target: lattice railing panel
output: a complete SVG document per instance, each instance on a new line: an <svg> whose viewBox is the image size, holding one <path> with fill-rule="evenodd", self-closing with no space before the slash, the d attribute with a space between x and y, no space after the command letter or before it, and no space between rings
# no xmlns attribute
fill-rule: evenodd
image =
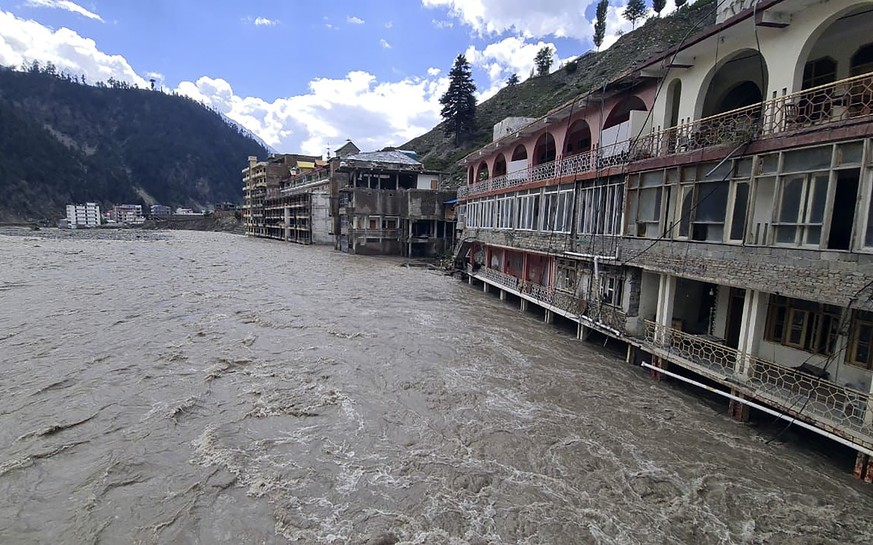
<svg viewBox="0 0 873 545"><path fill-rule="evenodd" d="M815 416L837 426L873 436L873 422L865 417L869 406L873 410L873 401L870 394L847 388L805 373L756 358L750 358L749 382L754 385L764 394L786 400L788 409Z"/></svg>
<svg viewBox="0 0 873 545"><path fill-rule="evenodd" d="M689 362L703 367L733 381L751 388L761 397L789 412L799 413L834 428L866 436L868 440L873 440L873 395L827 381L790 367L785 367L747 354L700 337L662 326L647 320L645 324L645 341L655 347L661 348ZM736 368L743 368L747 373L737 373Z"/></svg>

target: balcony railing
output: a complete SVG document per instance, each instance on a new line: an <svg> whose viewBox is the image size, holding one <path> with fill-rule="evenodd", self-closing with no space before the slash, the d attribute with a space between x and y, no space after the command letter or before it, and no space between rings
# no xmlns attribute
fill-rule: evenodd
<svg viewBox="0 0 873 545"><path fill-rule="evenodd" d="M702 149L741 144L754 138L768 138L806 129L873 115L873 72L775 98L756 104L705 118L576 155L464 186L458 188L458 198L465 198L539 181L594 171L601 168L620 166L636 160L662 157Z"/></svg>
<svg viewBox="0 0 873 545"><path fill-rule="evenodd" d="M539 303L545 304L592 323L609 328L624 335L626 328L626 314L619 308L604 304L589 305L585 299L577 297L571 293L531 282L526 282L516 277L494 269L484 268L477 273L480 277L529 297Z"/></svg>
<svg viewBox="0 0 873 545"><path fill-rule="evenodd" d="M694 335L646 321L644 342L657 350L683 361L679 364L716 379L721 379L746 389L755 397L777 407L790 414L807 418L823 428L850 436L856 442L869 446L873 445L873 397L869 394L824 380L790 367L786 367L750 355L724 345L704 336Z"/></svg>

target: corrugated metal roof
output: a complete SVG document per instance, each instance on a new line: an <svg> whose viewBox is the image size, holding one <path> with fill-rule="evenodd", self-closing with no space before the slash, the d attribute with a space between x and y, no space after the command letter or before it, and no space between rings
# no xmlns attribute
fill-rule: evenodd
<svg viewBox="0 0 873 545"><path fill-rule="evenodd" d="M350 155L345 158L346 161L357 161L368 162L387 163L400 164L412 166L421 166L421 163L405 154L397 151L382 151L378 152L364 152Z"/></svg>

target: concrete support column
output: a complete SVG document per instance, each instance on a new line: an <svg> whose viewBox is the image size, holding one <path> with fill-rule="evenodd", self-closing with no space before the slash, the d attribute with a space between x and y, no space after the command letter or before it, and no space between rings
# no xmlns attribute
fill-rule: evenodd
<svg viewBox="0 0 873 545"><path fill-rule="evenodd" d="M669 361L660 357L652 356L652 365L662 370L669 370ZM664 380L664 375L657 371L651 368L650 372L650 376L655 379L659 381Z"/></svg>
<svg viewBox="0 0 873 545"><path fill-rule="evenodd" d="M735 400L731 400L729 404L729 414L732 419L738 422L749 422L750 410L748 405L739 402ZM732 389L731 391L732 395L745 399L745 395L736 390Z"/></svg>
<svg viewBox="0 0 873 545"><path fill-rule="evenodd" d="M501 301L505 301L506 299L507 293L505 290L501 289L500 292L500 299Z"/></svg>
<svg viewBox="0 0 873 545"><path fill-rule="evenodd" d="M873 483L873 457L859 452L856 458L856 462L853 474L855 478L868 483Z"/></svg>
<svg viewBox="0 0 873 545"><path fill-rule="evenodd" d="M552 324L554 321L554 313L546 308L544 315L544 322L548 324Z"/></svg>
<svg viewBox="0 0 873 545"><path fill-rule="evenodd" d="M587 340L590 335L590 328L578 322L577 327L577 339L582 340Z"/></svg>
<svg viewBox="0 0 873 545"><path fill-rule="evenodd" d="M291 241L291 228L290 224L291 220L291 212L290 208L286 206L284 209L284 241Z"/></svg>
<svg viewBox="0 0 873 545"><path fill-rule="evenodd" d="M488 293L489 291L489 285L487 282L483 281L483 291L484 293Z"/></svg>
<svg viewBox="0 0 873 545"><path fill-rule="evenodd" d="M626 363L633 365L637 364L636 363L636 350L634 346L628 343L626 354Z"/></svg>
<svg viewBox="0 0 873 545"><path fill-rule="evenodd" d="M473 276L470 274L468 274L467 277L468 284L472 286L473 284Z"/></svg>
<svg viewBox="0 0 873 545"><path fill-rule="evenodd" d="M656 312L656 322L659 327L656 331L655 338L656 343L663 344L669 344L670 339L667 330L671 327L673 314L676 286L676 277L666 274L661 274L659 282L658 302Z"/></svg>
<svg viewBox="0 0 873 545"><path fill-rule="evenodd" d="M769 294L747 288L745 295L741 321L741 326L738 347L739 354L735 366L735 372L740 376L747 378L751 369L751 356L756 355L761 338L763 338L769 301Z"/></svg>
<svg viewBox="0 0 873 545"><path fill-rule="evenodd" d="M528 308L528 302L525 298L520 298L520 309L522 312L526 312Z"/></svg>

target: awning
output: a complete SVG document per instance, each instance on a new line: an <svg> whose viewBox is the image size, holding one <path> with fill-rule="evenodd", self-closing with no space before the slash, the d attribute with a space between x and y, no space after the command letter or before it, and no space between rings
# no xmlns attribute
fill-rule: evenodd
<svg viewBox="0 0 873 545"><path fill-rule="evenodd" d="M315 168L315 164L314 162L306 161L297 161L297 166L300 168L306 168L311 169Z"/></svg>

